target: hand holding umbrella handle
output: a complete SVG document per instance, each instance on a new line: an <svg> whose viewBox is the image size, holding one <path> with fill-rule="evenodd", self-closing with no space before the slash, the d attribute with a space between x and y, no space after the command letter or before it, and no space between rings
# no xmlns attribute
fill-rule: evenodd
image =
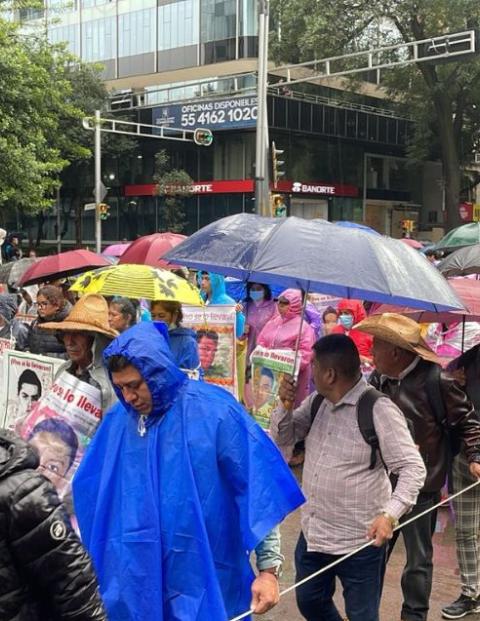
<svg viewBox="0 0 480 621"><path fill-rule="evenodd" d="M286 410L292 409L295 402L296 392L296 383L293 377L288 374L284 374L280 383L279 390L278 394L281 401Z"/></svg>

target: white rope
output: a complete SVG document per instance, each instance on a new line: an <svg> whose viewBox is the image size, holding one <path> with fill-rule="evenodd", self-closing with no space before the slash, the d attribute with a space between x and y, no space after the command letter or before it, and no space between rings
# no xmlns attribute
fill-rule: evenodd
<svg viewBox="0 0 480 621"><path fill-rule="evenodd" d="M332 568L370 546L373 545L374 540L371 540L357 549L343 556L321 569L311 574L303 579L280 592L280 598L286 594L316 577L328 571ZM462 490L446 498L430 508L404 522L396 527L393 531L400 530L418 519L440 507L446 504L455 498L468 491L480 484L480 479L479 479ZM251 609L244 613L231 619L230 621L239 621L254 613L255 612Z"/></svg>

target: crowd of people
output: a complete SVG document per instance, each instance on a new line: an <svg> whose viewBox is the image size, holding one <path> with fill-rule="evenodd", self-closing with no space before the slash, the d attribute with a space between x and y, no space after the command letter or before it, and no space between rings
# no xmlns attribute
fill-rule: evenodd
<svg viewBox="0 0 480 621"><path fill-rule="evenodd" d="M211 272L190 273L183 269L180 275L197 284L205 304L234 306L237 346L239 399L209 382L218 352L218 334L207 327L196 331L185 326L180 302L71 294L68 282L50 282L0 294L0 336L18 350L62 360L55 377L71 377L98 391L101 420L76 471L68 495L63 487L80 445L73 429L55 418L40 419L21 439L18 434L44 396L44 388L33 371L25 370L19 375L12 429L0 431L0 619L7 621L91 620L132 621L226 621L251 609L259 615L277 605L283 557L279 526L287 515L301 506L301 527L294 558L297 581L318 574L295 590L298 609L306 621L343 621L333 598L337 577L342 583L348 621L378 621L385 570L399 534L403 537L407 557L400 585L403 596L401 621L427 621L432 583L436 507L446 482L455 494L480 479L480 343L445 363L445 339L446 327L427 327L397 313L374 314L368 303L359 300L317 299L295 289L277 290L265 284L250 281L241 297L229 293L230 280ZM443 607L444 618L455 619L480 610L480 485L457 497L453 503L461 587L459 599ZM252 380L252 355L256 348L298 352L298 375L283 374L266 433L251 415L263 406L276 381L269 368L262 369L257 387ZM300 488L291 468L303 464L303 480ZM249 555L255 554L256 573Z"/></svg>

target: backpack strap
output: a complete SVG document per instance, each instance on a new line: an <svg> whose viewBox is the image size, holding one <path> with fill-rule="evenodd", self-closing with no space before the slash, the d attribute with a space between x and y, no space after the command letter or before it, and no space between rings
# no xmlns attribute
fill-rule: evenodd
<svg viewBox="0 0 480 621"><path fill-rule="evenodd" d="M359 429L364 440L371 448L371 453L369 469L374 470L376 463L377 451L386 469L386 466L381 454L378 437L375 429L373 417L373 408L376 402L380 397L384 397L383 393L371 387L362 394L358 402L357 409L357 418Z"/></svg>
<svg viewBox="0 0 480 621"><path fill-rule="evenodd" d="M310 415L311 419L311 423L312 425L321 405L322 404L324 399L323 395L317 393L312 401L311 406Z"/></svg>

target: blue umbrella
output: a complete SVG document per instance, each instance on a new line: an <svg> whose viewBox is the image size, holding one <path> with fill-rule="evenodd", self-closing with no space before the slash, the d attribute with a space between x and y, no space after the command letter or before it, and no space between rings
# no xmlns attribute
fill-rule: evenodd
<svg viewBox="0 0 480 621"><path fill-rule="evenodd" d="M463 309L462 304L441 274L421 255L399 241L386 237L374 235L359 229L339 227L324 220L307 220L295 217L277 219L248 214L239 214L218 220L198 231L164 256L166 260L197 269L214 272L240 279L344 297L401 305L429 310Z"/></svg>
<svg viewBox="0 0 480 621"><path fill-rule="evenodd" d="M338 221L334 223L338 226L341 226L347 228L353 228L363 230L369 233L376 235L381 235L377 231L365 225L349 221Z"/></svg>

